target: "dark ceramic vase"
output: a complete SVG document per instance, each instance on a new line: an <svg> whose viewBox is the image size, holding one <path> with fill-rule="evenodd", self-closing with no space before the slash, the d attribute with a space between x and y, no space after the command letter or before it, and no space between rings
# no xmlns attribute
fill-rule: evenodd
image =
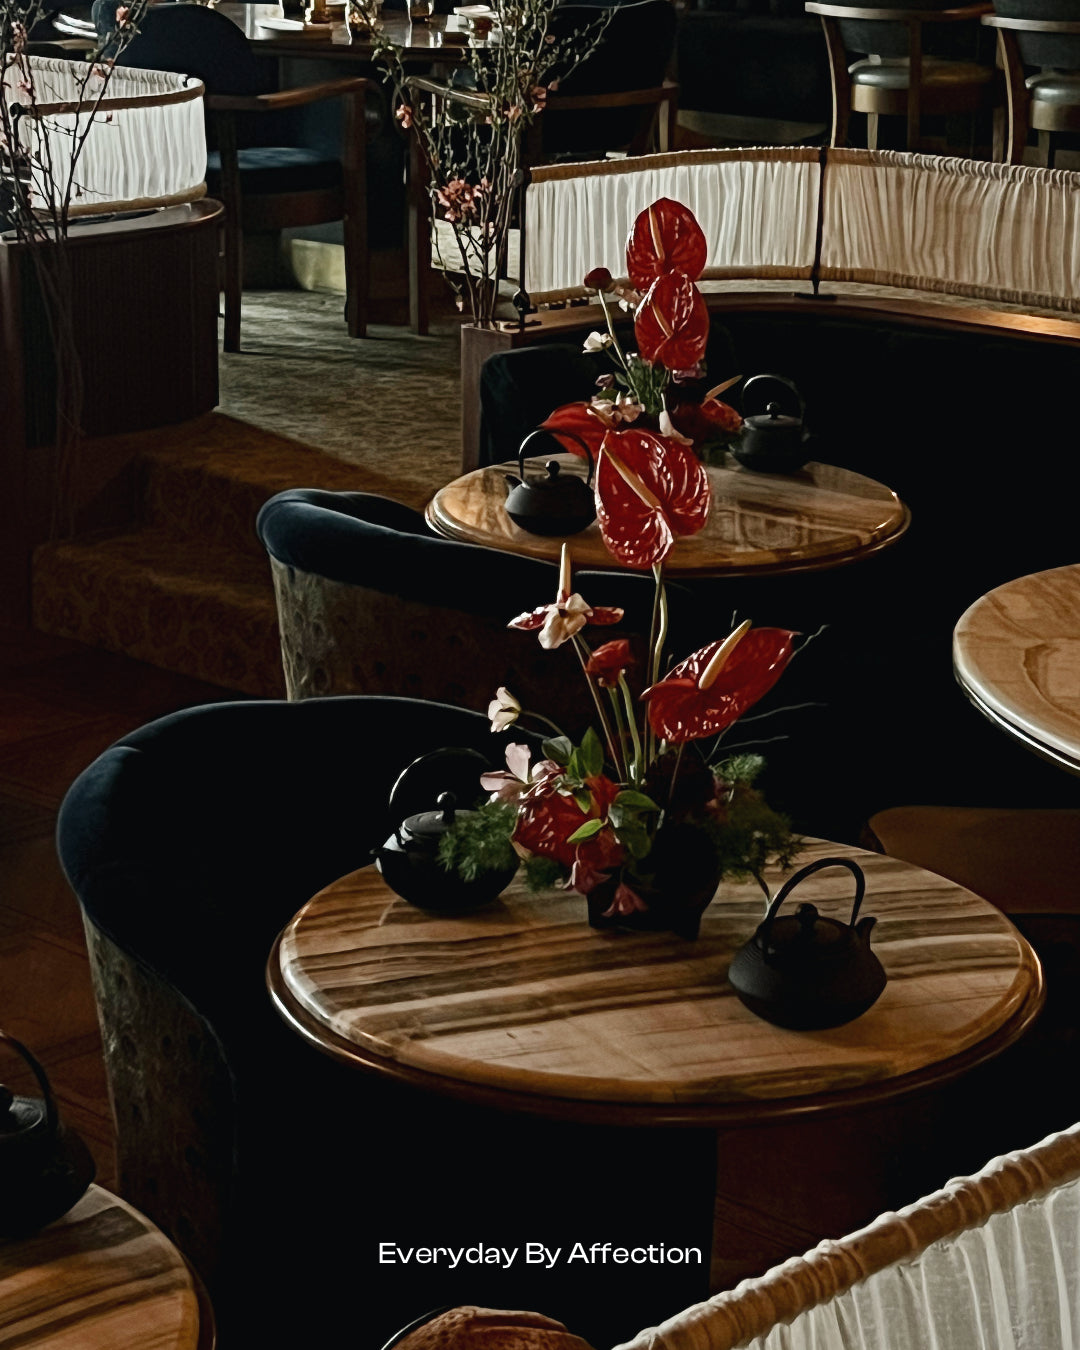
<svg viewBox="0 0 1080 1350"><path fill-rule="evenodd" d="M624 869L618 869L587 896L589 924L594 928L646 932L672 932L691 941L698 936L702 915L715 896L722 875L715 850L708 836L701 830L687 823L666 824L659 832L649 856L639 864L644 879L624 878ZM624 880L648 907L621 914L615 910L616 893Z"/></svg>

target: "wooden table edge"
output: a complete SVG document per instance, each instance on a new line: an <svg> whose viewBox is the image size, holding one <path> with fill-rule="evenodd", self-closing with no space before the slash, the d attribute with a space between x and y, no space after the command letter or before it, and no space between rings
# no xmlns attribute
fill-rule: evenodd
<svg viewBox="0 0 1080 1350"><path fill-rule="evenodd" d="M1073 757L1060 748L1040 739L1017 722L1013 721L1007 712L990 703L972 687L965 674L958 665L954 653L953 672L957 683L968 700L982 715L1011 738L1045 761L1074 775L1080 776L1080 759Z"/></svg>
<svg viewBox="0 0 1080 1350"><path fill-rule="evenodd" d="M493 1087L430 1073L368 1051L328 1028L296 1003L281 974L280 949L284 931L275 939L266 967L266 983L273 1004L287 1025L317 1050L336 1061L383 1077L400 1085L504 1111L589 1124L720 1129L823 1114L894 1100L950 1081L992 1059L1020 1039L1035 1021L1045 1002L1046 992L1041 962L1028 941L1014 928L1014 935L1029 955L1033 978L1026 995L1010 1017L989 1036L959 1054L900 1076L873 1080L857 1087L801 1097L751 1098L736 1102L632 1102L569 1098Z"/></svg>
<svg viewBox="0 0 1080 1350"><path fill-rule="evenodd" d="M861 561L880 552L896 543L907 533L912 519L910 509L901 499L897 498L903 512L894 530L880 535L854 551L850 549L810 555L795 562L786 561L764 564L736 564L707 567L683 566L669 560L665 564L665 576L670 580L755 578L772 575L791 575L837 569ZM439 514L436 505L441 488L424 507L424 518L429 527L443 538L498 552L510 553L556 564L559 558L501 547L495 543L481 543L471 536L468 529ZM580 566L591 571L625 572L631 570L613 558L609 562L586 560ZM566 541L572 545L574 536L567 536Z"/></svg>

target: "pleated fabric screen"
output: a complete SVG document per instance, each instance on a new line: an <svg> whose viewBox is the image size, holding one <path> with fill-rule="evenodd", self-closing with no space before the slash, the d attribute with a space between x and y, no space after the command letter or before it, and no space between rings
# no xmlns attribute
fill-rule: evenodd
<svg viewBox="0 0 1080 1350"><path fill-rule="evenodd" d="M526 193L525 288L535 305L583 297L582 277L596 265L621 270L627 233L636 214L662 195L682 202L696 214L710 244L703 280L745 277L854 281L1074 312L1080 311L1080 173L895 152L843 149L771 148L672 153L599 163L534 168Z"/></svg>
<svg viewBox="0 0 1080 1350"><path fill-rule="evenodd" d="M1073 1350L1080 1342L1080 1125L1025 1150L996 1158L974 1177L954 1179L945 1188L838 1241L823 1241L818 1247L642 1333L618 1350L921 1350Z"/></svg>
<svg viewBox="0 0 1080 1350"><path fill-rule="evenodd" d="M122 67L113 69L104 98L100 98L102 77L85 62L28 56L28 76L14 63L4 72L3 97L10 102L28 103L27 82L34 88L34 111L19 120L20 144L31 156L32 186L41 200L57 194L50 185L63 186L69 178L74 145L85 135L76 165L69 212L73 216L169 205L195 200L205 194L206 151L202 83L184 75ZM41 164L51 164L51 173L42 172Z"/></svg>

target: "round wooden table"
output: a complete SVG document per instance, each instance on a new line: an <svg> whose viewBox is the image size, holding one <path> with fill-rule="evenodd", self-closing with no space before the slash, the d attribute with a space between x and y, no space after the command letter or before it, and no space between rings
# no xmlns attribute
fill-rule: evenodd
<svg viewBox="0 0 1080 1350"><path fill-rule="evenodd" d="M212 1313L182 1256L160 1230L126 1202L101 1187L92 1185L76 1206L63 1217L26 1239L0 1242L0 1345L29 1350L46 1346L54 1350L212 1350L215 1340Z"/></svg>
<svg viewBox="0 0 1080 1350"><path fill-rule="evenodd" d="M808 840L798 863L836 855L857 858L869 883L862 913L877 916L873 945L889 976L889 986L869 1013L841 1028L809 1033L775 1028L744 1009L725 980L730 958L762 918L762 896L753 885L722 885L694 943L671 935L599 932L586 926L584 900L571 891L531 894L517 881L490 908L453 919L425 913L392 895L374 868L347 875L315 896L282 933L271 956L267 978L279 1012L302 1036L337 1059L414 1088L499 1109L595 1126L699 1127L721 1139L713 1215L712 1288L806 1247L806 1241L865 1222L884 1208L878 1141L860 1125L858 1154L837 1156L853 1194L839 1195L826 1165L807 1171L802 1143L789 1141L770 1158L765 1179L750 1160L768 1124L798 1122L876 1103L895 1114L897 1099L959 1075L1018 1039L1044 1000L1040 963L1026 941L997 909L958 886L906 863L842 845ZM832 916L849 918L851 876L837 868L809 878L796 893ZM753 1203L752 1242L745 1244L745 1204Z"/></svg>
<svg viewBox="0 0 1080 1350"><path fill-rule="evenodd" d="M957 679L971 701L987 717L1040 756L1076 774L1080 774L1080 565L1071 565L1029 575L1004 584L979 599L962 615L954 631L953 660Z"/></svg>
<svg viewBox="0 0 1080 1350"><path fill-rule="evenodd" d="M729 457L726 467L708 466L714 503L707 524L700 533L679 539L664 564L666 573L680 577L737 576L825 569L868 556L898 540L911 521L907 508L892 490L873 479L833 466L811 462L794 475L758 474L742 467ZM557 562L563 540L528 534L506 516L507 474L519 472L515 463L474 470L441 489L427 506L426 517L432 528L448 538ZM597 569L622 569L605 547L596 522L568 540L576 566ZM577 456L555 456L567 469L583 475L586 467ZM527 471L542 472L543 461L526 461Z"/></svg>

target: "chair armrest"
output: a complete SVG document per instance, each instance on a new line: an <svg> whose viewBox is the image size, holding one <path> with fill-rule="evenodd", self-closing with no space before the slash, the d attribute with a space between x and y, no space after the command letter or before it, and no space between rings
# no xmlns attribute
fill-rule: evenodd
<svg viewBox="0 0 1080 1350"><path fill-rule="evenodd" d="M982 16L981 23L986 26L995 28L1026 32L1053 33L1080 35L1080 20L1046 20L1006 17L991 13Z"/></svg>
<svg viewBox="0 0 1080 1350"><path fill-rule="evenodd" d="M806 12L830 18L867 21L906 22L916 21L925 24L968 21L981 18L990 13L992 6L988 3L975 3L954 9L938 10L867 8L833 4L819 3L815 0L807 0L805 7Z"/></svg>
<svg viewBox="0 0 1080 1350"><path fill-rule="evenodd" d="M296 107L364 91L370 83L367 79L353 77L254 96L209 95L205 97L205 105L208 110L220 112L269 112Z"/></svg>
<svg viewBox="0 0 1080 1350"><path fill-rule="evenodd" d="M589 95L562 95L557 92L549 95L544 111L570 111L613 108L664 103L678 98L679 84L666 80L663 85L649 89L640 89Z"/></svg>
<svg viewBox="0 0 1080 1350"><path fill-rule="evenodd" d="M474 110L485 112L490 111L491 99L489 95L481 92L457 88L442 81L433 80L426 77L412 76L405 81L407 89L431 94Z"/></svg>

